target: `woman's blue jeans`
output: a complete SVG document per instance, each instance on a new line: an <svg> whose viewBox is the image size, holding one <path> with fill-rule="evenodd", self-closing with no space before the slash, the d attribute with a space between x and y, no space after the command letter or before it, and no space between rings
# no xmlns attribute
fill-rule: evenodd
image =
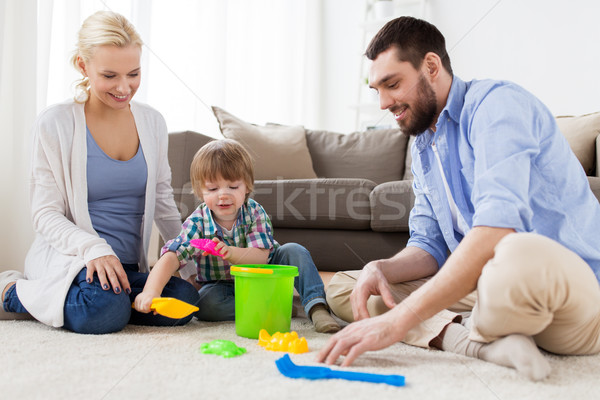
<svg viewBox="0 0 600 400"><path fill-rule="evenodd" d="M92 283L86 281L87 268L83 268L78 274L71 285L66 297L64 307L64 323L63 327L74 332L88 334L102 334L120 331L129 323L137 325L168 326L183 325L190 321L193 315L180 319L173 319L151 313L141 313L132 308L132 303L137 295L142 291L149 274L137 272L137 265L124 265L131 289L131 294L127 294L123 291L116 295L112 289L106 290L101 289L99 278L95 275ZM173 276L162 291L162 297L174 297L196 306L199 300L198 292L189 282ZM4 306L6 311L17 312L27 312L19 300L15 289L15 284L6 292Z"/></svg>
<svg viewBox="0 0 600 400"><path fill-rule="evenodd" d="M299 275L294 280L294 286L299 293L302 304L307 316L313 306L320 303L326 305L324 286L321 278L308 250L299 244L293 243L287 243L276 249L269 263L275 265L290 265L298 267ZM218 321L235 320L234 282L230 280L205 283L198 293L200 297L198 306L200 310L196 313L197 319L208 321Z"/></svg>

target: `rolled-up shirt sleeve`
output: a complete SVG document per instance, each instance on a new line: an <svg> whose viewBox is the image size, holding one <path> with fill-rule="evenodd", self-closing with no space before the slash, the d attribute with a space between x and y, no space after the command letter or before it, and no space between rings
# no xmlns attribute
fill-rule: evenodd
<svg viewBox="0 0 600 400"><path fill-rule="evenodd" d="M448 249L434 212L424 189L416 176L413 181L413 190L415 194L415 201L409 217L409 222L410 238L406 246L418 247L432 255L436 260L439 268L444 264L447 258Z"/></svg>

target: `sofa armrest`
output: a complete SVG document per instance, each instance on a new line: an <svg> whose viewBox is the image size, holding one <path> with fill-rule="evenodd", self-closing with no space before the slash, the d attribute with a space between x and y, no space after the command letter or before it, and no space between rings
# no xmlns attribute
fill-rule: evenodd
<svg viewBox="0 0 600 400"><path fill-rule="evenodd" d="M408 232L409 228L408 223L409 215L414 203L414 193L412 189L412 180L402 180L398 181L387 182L379 185L372 191L370 196L371 212L371 227L373 231L382 232Z"/></svg>

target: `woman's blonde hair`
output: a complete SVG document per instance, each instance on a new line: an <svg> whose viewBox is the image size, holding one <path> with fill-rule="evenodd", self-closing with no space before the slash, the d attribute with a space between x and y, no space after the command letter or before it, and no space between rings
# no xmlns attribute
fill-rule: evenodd
<svg viewBox="0 0 600 400"><path fill-rule="evenodd" d="M234 140L229 139L213 140L200 148L195 155L192 161L190 169L190 174L192 187L195 194L199 199L202 199L202 191L207 181L213 181L220 178L230 181L243 180L249 192L252 192L254 188L254 174L253 163L250 154L239 143ZM249 194L246 194L247 201Z"/></svg>
<svg viewBox="0 0 600 400"><path fill-rule="evenodd" d="M98 11L85 19L79 31L76 49L71 58L71 62L77 71L82 72L78 64L78 56L86 63L93 57L94 50L98 47L105 45L111 45L119 47L125 47L129 45L136 45L141 47L143 42L132 24L126 18L119 14L111 11ZM75 101L82 103L86 102L89 97L89 79L83 76L76 85L76 90Z"/></svg>

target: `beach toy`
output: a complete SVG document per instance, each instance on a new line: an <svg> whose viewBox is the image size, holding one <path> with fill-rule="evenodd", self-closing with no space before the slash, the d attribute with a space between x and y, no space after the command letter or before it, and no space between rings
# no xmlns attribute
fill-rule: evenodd
<svg viewBox="0 0 600 400"><path fill-rule="evenodd" d="M200 351L204 354L214 354L219 355L225 358L229 358L241 355L246 353L246 349L238 346L234 342L227 340L214 340L207 343L203 343L200 347Z"/></svg>
<svg viewBox="0 0 600 400"><path fill-rule="evenodd" d="M274 351L281 351L298 354L308 352L308 347L306 339L303 337L299 338L297 332L293 331L284 333L277 332L271 336L265 329L261 329L259 332L258 344L267 350Z"/></svg>
<svg viewBox="0 0 600 400"><path fill-rule="evenodd" d="M388 375L337 370L325 367L315 366L300 366L293 363L288 354L286 354L275 362L279 371L285 376L291 378L320 379L341 379L377 383L384 383L395 386L405 386L405 377L401 375Z"/></svg>
<svg viewBox="0 0 600 400"><path fill-rule="evenodd" d="M199 308L190 304L175 298L166 297L153 298L150 309L161 315L174 319L180 319L185 317L194 312L198 311ZM133 303L131 308L135 308Z"/></svg>
<svg viewBox="0 0 600 400"><path fill-rule="evenodd" d="M221 257L223 256L216 250L215 249L215 245L216 247L217 243L210 239L193 239L189 241L192 246L207 252L210 254Z"/></svg>
<svg viewBox="0 0 600 400"><path fill-rule="evenodd" d="M290 331L292 305L294 289L294 277L298 275L298 268L294 266L250 264L252 265L243 265L231 266L230 271L234 279L235 303L235 325L237 335L252 339L258 339L259 331L263 329L270 333Z"/></svg>

